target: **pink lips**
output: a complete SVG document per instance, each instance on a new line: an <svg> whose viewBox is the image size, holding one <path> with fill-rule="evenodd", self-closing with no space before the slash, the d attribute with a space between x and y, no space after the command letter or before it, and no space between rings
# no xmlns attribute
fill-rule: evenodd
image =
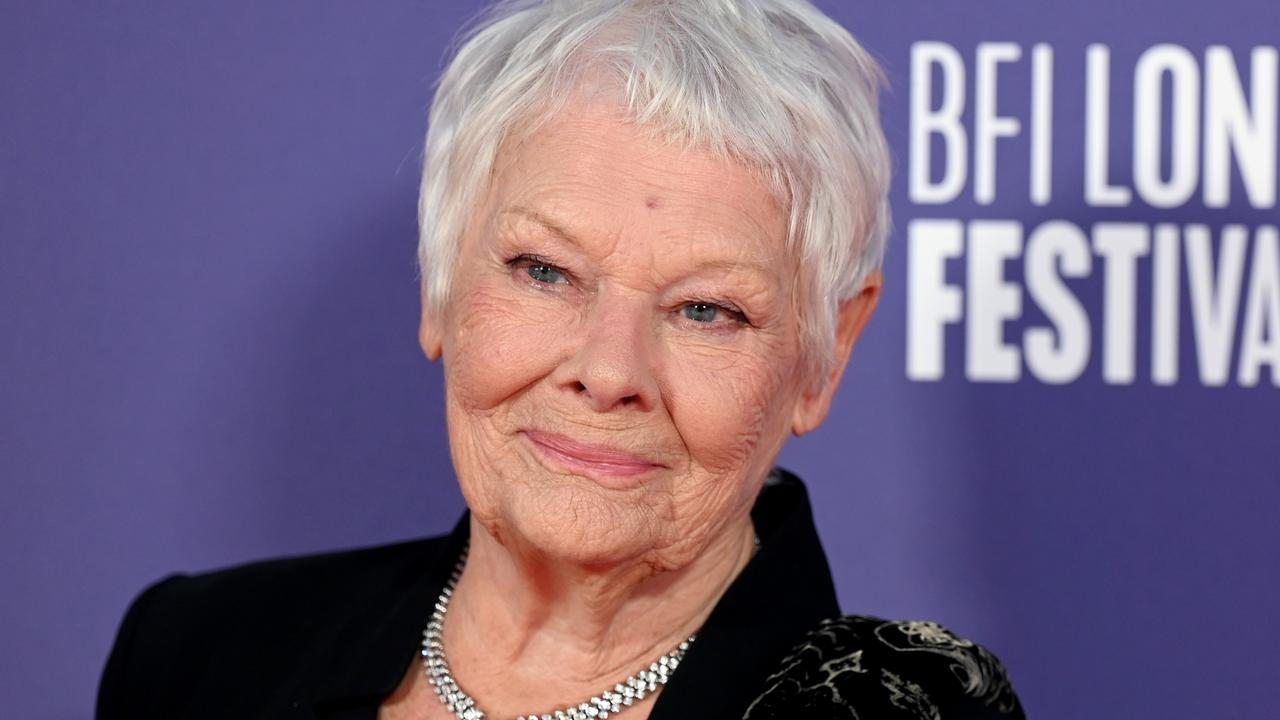
<svg viewBox="0 0 1280 720"><path fill-rule="evenodd" d="M618 489L634 486L638 476L664 466L638 456L605 446L582 443L561 435L525 430L524 435L545 458L577 474L582 474L604 485Z"/></svg>

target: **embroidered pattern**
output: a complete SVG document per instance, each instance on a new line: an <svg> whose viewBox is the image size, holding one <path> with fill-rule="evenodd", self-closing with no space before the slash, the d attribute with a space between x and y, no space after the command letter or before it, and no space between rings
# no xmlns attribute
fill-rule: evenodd
<svg viewBox="0 0 1280 720"><path fill-rule="evenodd" d="M883 720L946 720L953 717L968 720L1026 720L1002 665L985 648L955 635L933 621L893 622L858 615L825 620L785 657L778 670L766 680L766 691L749 706L744 720L782 720L796 717Z"/></svg>

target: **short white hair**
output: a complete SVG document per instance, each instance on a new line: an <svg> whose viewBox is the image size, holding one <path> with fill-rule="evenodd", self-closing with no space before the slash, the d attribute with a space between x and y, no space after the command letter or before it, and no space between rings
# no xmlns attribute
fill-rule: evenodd
<svg viewBox="0 0 1280 720"><path fill-rule="evenodd" d="M440 79L431 108L419 202L419 261L427 313L438 314L446 304L459 243L488 188L499 146L512 132L548 121L587 77L612 83L632 120L674 141L727 154L757 171L789 209L788 246L798 255L802 354L817 373L830 368L838 305L861 290L869 274L881 266L889 224L887 196L891 163L878 112L882 70L848 32L805 0L511 0L494 5L465 36Z"/></svg>

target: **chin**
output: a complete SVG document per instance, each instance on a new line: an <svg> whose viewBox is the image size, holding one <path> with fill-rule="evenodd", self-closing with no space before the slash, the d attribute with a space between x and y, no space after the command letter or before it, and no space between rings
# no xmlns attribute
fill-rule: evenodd
<svg viewBox="0 0 1280 720"><path fill-rule="evenodd" d="M606 491L592 485L589 479L567 478L528 491L506 503L501 523L535 550L555 560L585 566L613 565L634 561L653 549L658 539L652 536L654 521L652 509L635 495Z"/></svg>

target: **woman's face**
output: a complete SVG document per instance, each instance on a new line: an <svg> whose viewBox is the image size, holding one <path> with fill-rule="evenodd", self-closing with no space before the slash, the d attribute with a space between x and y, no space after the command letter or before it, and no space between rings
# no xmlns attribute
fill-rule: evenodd
<svg viewBox="0 0 1280 720"><path fill-rule="evenodd" d="M489 191L460 246L449 303L439 318L424 320L422 339L429 357L443 352L451 449L463 493L474 516L503 543L514 537L550 556L589 566L641 561L663 569L681 568L734 526L741 528L761 484L792 426L813 426L814 399L805 394L808 378L800 377L800 324L793 301L794 261L785 248L787 211L748 170L729 160L653 140L606 111L577 111L560 116L523 141L502 147Z"/></svg>

